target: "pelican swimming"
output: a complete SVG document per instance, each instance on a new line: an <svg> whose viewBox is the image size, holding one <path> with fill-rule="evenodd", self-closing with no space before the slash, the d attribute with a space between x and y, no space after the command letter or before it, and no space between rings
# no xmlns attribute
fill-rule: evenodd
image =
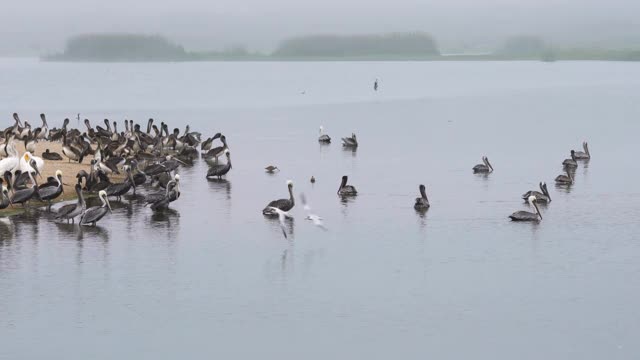
<svg viewBox="0 0 640 360"><path fill-rule="evenodd" d="M31 180L32 184L31 188L14 191L11 201L12 204L22 204L24 208L30 200L35 197L38 200L38 185L36 179L32 176L31 171L27 171L28 175ZM41 175L40 174L36 166L35 160L31 159L29 166L34 170L37 175Z"/></svg>
<svg viewBox="0 0 640 360"><path fill-rule="evenodd" d="M102 206L96 206L88 208L81 216L79 222L80 225L89 225L96 226L96 223L104 217L108 212L112 212L108 198L106 193L103 189L97 194L102 202Z"/></svg>
<svg viewBox="0 0 640 360"><path fill-rule="evenodd" d="M48 202L48 211L51 207L51 201L55 199L60 196L63 192L62 175L62 171L57 170L55 174L55 178L57 181L57 186L54 187L50 186L39 189L39 194L40 200Z"/></svg>
<svg viewBox="0 0 640 360"><path fill-rule="evenodd" d="M168 208L168 204L176 200L180 197L180 187L179 185L180 177L177 173L172 181L167 182L166 191L163 193L159 193L147 195L145 198L145 206L150 205L152 210L164 209Z"/></svg>
<svg viewBox="0 0 640 360"><path fill-rule="evenodd" d="M351 185L347 185L348 177L348 176L344 175L346 176L342 176L341 183L339 188L337 192L338 195L343 196L353 196L357 195L357 191L355 187Z"/></svg>
<svg viewBox="0 0 640 360"><path fill-rule="evenodd" d="M587 160L591 158L589 150L587 141L584 141L582 144L584 152L580 151L575 151L575 158L581 160Z"/></svg>
<svg viewBox="0 0 640 360"><path fill-rule="evenodd" d="M56 161L63 160L62 156L56 152L50 152L49 148L48 150L47 148L43 154L42 152L42 158L46 159L47 160L52 160Z"/></svg>
<svg viewBox="0 0 640 360"><path fill-rule="evenodd" d="M319 135L320 133L318 140L321 143L330 143L331 141L331 137L324 133L324 129L323 126L320 126L319 131Z"/></svg>
<svg viewBox="0 0 640 360"><path fill-rule="evenodd" d="M342 142L343 146L348 147L358 147L358 142L355 133L354 134L353 132L351 137L348 137L342 138Z"/></svg>
<svg viewBox="0 0 640 360"><path fill-rule="evenodd" d="M542 203L542 202L546 203L551 202L551 198L548 191L547 186L545 182L540 182L539 185L541 192L533 190L529 191L522 195L522 199L528 201L528 200L530 196L534 196L536 197L536 201Z"/></svg>
<svg viewBox="0 0 640 360"><path fill-rule="evenodd" d="M56 214L56 219L65 220L74 222L75 220L74 218L82 214L86 208L86 204L84 200L81 187L79 183L75 185L75 190L78 198L76 204L68 204L63 206L59 208Z"/></svg>
<svg viewBox="0 0 640 360"><path fill-rule="evenodd" d="M232 167L229 150L225 150L225 152L227 159L227 163L225 164L216 164L211 166L208 171L206 177L207 178L217 177L219 180L220 178L228 173Z"/></svg>
<svg viewBox="0 0 640 360"><path fill-rule="evenodd" d="M569 169L566 169L566 171L567 175L562 174L557 176L555 180L556 184L563 185L570 185L574 183L574 180Z"/></svg>
<svg viewBox="0 0 640 360"><path fill-rule="evenodd" d="M490 173L494 171L494 170L487 157L483 156L482 158L483 164L479 164L474 166L473 169L474 173Z"/></svg>
<svg viewBox="0 0 640 360"><path fill-rule="evenodd" d="M576 160L575 151L573 150L571 150L571 158L569 159L565 159L563 162L563 166L566 167L570 168L574 168L578 167L577 161Z"/></svg>
<svg viewBox="0 0 640 360"><path fill-rule="evenodd" d="M280 199L272 201L262 211L263 215L273 216L278 214L271 208L277 208L285 212L291 210L295 205L295 200L293 194L293 182L288 179L287 184L289 195L289 199Z"/></svg>
<svg viewBox="0 0 640 360"><path fill-rule="evenodd" d="M420 183L419 187L419 191L421 195L421 196L415 199L414 209L419 210L425 210L429 208L430 204L426 194L426 189L424 185Z"/></svg>
<svg viewBox="0 0 640 360"><path fill-rule="evenodd" d="M533 221L537 222L542 220L542 216L538 207L535 196L530 196L528 199L529 204L535 209L535 213L526 211L519 211L515 212L508 217L513 221Z"/></svg>

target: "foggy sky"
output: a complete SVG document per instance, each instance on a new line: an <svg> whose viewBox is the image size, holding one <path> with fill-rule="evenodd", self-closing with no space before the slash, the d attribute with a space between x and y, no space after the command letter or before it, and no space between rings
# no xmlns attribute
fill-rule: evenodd
<svg viewBox="0 0 640 360"><path fill-rule="evenodd" d="M219 49L242 43L252 49L271 50L285 37L309 34L377 33L411 31L425 31L434 35L443 49L491 49L509 36L526 34L541 35L553 43L572 46L594 46L617 47L640 45L640 2L636 0L380 0L186 0L179 1L124 0L3 0L0 15L0 53L39 54L61 50L67 37L77 34L96 32L136 32L164 35L192 50Z"/></svg>

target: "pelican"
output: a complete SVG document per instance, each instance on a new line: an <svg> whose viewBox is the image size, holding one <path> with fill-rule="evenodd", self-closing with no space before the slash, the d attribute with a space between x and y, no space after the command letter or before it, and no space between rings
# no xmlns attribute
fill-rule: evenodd
<svg viewBox="0 0 640 360"><path fill-rule="evenodd" d="M83 213L86 207L82 192L81 186L79 183L75 185L75 190L79 200L74 204L69 204L65 205L58 209L56 215L56 219L65 220L75 222L74 218Z"/></svg>
<svg viewBox="0 0 640 360"><path fill-rule="evenodd" d="M31 171L27 171L28 175L32 182L31 188L24 189L15 191L11 199L11 204L22 204L24 208L30 200L35 197L38 199L38 185L36 179L32 176ZM37 175L41 175L40 174L36 166L35 160L31 159L29 164L31 168L35 171Z"/></svg>
<svg viewBox="0 0 640 360"><path fill-rule="evenodd" d="M345 174L345 176L342 176L342 178L340 186L337 192L338 195L343 196L353 196L357 195L357 191L355 187L351 185L347 185L348 178Z"/></svg>
<svg viewBox="0 0 640 360"><path fill-rule="evenodd" d="M546 203L551 202L551 198L548 191L547 186L545 182L540 182L539 185L541 192L533 190L529 191L522 195L522 199L526 201L528 201L528 200L530 196L534 196L536 197L536 201L542 203L542 202Z"/></svg>
<svg viewBox="0 0 640 360"><path fill-rule="evenodd" d="M426 190L425 186L421 184L420 186L419 184L419 191L421 195L422 196L415 199L414 209L419 210L427 210L430 206L430 204L426 194Z"/></svg>
<svg viewBox="0 0 640 360"><path fill-rule="evenodd" d="M19 169L23 172L31 171L31 164L30 166L32 159L35 163L39 175L42 171L44 166L44 161L42 158L38 157L32 155L31 152L25 152L21 158L20 163Z"/></svg>
<svg viewBox="0 0 640 360"><path fill-rule="evenodd" d="M35 153L36 149L36 145L38 136L40 134L41 130L39 128L34 131L34 132L29 134L29 136L28 136L23 139L26 152L27 151L33 153Z"/></svg>
<svg viewBox="0 0 640 360"><path fill-rule="evenodd" d="M213 137L206 139L201 145L201 151L209 151L212 147L213 141L216 139L220 138L222 134L220 133L216 133Z"/></svg>
<svg viewBox="0 0 640 360"><path fill-rule="evenodd" d="M47 148L43 154L42 152L42 158L46 159L47 160L54 160L58 161L63 160L62 156L56 152L50 152L49 148L48 150Z"/></svg>
<svg viewBox="0 0 640 360"><path fill-rule="evenodd" d="M515 212L508 217L513 221L532 221L537 222L542 220L542 216L538 207L536 201L537 200L535 196L530 196L528 199L529 204L535 209L535 213L526 211L519 211Z"/></svg>
<svg viewBox="0 0 640 360"><path fill-rule="evenodd" d="M316 181L315 177L313 176L311 176L310 181L313 185Z"/></svg>
<svg viewBox="0 0 640 360"><path fill-rule="evenodd" d="M80 218L79 223L81 225L89 225L96 226L96 223L104 217L108 212L112 212L107 195L107 193L103 190L101 190L98 195L102 202L102 206L96 206L89 208L84 212Z"/></svg>
<svg viewBox="0 0 640 360"><path fill-rule="evenodd" d="M581 160L587 160L591 158L588 146L588 144L585 140L582 144L583 146L584 152L580 151L575 151L575 158Z"/></svg>
<svg viewBox="0 0 640 360"><path fill-rule="evenodd" d="M63 141L62 152L69 160L70 163L73 159L73 161L77 161L81 163L83 159L83 154L82 156L81 150L71 144L67 141L67 137L66 133L63 133Z"/></svg>
<svg viewBox="0 0 640 360"><path fill-rule="evenodd" d="M306 215L305 220L309 220L313 222L314 225L320 228L325 231L329 230L325 227L325 226L323 222L323 218L311 212L311 208L303 192L300 195L301 201L303 205L304 210L307 212L307 217Z"/></svg>
<svg viewBox="0 0 640 360"><path fill-rule="evenodd" d="M556 184L563 185L572 185L574 182L574 180L569 169L566 169L566 171L567 175L562 174L557 176L555 180Z"/></svg>
<svg viewBox="0 0 640 360"><path fill-rule="evenodd" d="M353 132L351 137L342 138L342 142L343 146L348 147L358 147L358 142L354 133Z"/></svg>
<svg viewBox="0 0 640 360"><path fill-rule="evenodd" d="M216 162L218 161L218 157L222 155L225 151L229 149L229 148L226 141L226 137L224 135L220 135L220 140L223 144L223 146L220 146L212 149L208 151L205 155L205 159L212 159Z"/></svg>
<svg viewBox="0 0 640 360"><path fill-rule="evenodd" d="M287 236L286 231L285 220L287 218L292 218L292 216L286 211L284 211L276 207L273 207L269 206L266 210L268 209L271 212L278 215L279 225L286 240Z"/></svg>
<svg viewBox="0 0 640 360"><path fill-rule="evenodd" d="M295 205L295 200L293 194L293 183L291 180L287 180L287 185L289 193L289 199L280 199L272 201L262 211L263 215L273 216L278 214L271 208L277 208L281 210L286 212L292 209Z"/></svg>
<svg viewBox="0 0 640 360"><path fill-rule="evenodd" d="M20 158L18 157L18 153L12 140L7 146L6 150L9 156L0 161L0 173L3 174L7 171L12 172L19 168L20 164Z"/></svg>
<svg viewBox="0 0 640 360"><path fill-rule="evenodd" d="M179 175L176 175L176 180L173 180L168 183L165 195L162 198L155 201L150 206L153 211L167 209L170 203L176 200L180 197L179 179Z"/></svg>
<svg viewBox="0 0 640 360"><path fill-rule="evenodd" d="M479 164L474 166L473 169L474 173L490 173L494 171L494 170L487 157L483 156L482 158L483 164Z"/></svg>
<svg viewBox="0 0 640 360"><path fill-rule="evenodd" d="M230 156L230 152L228 150L224 150L227 157L227 163L222 165L218 164L211 166L208 171L206 177L208 178L215 177L217 176L220 180L221 176L225 175L229 172L232 167Z"/></svg>
<svg viewBox="0 0 640 360"><path fill-rule="evenodd" d="M320 133L318 140L321 143L329 143L331 142L331 138L326 134L325 135L323 126L320 126L319 131L319 135Z"/></svg>
<svg viewBox="0 0 640 360"><path fill-rule="evenodd" d="M62 179L62 170L57 170L55 174L55 178L57 181L57 186L49 186L39 189L39 194L40 200L48 202L47 210L50 210L51 206L51 201L57 198L64 192L63 188Z"/></svg>
<svg viewBox="0 0 640 360"><path fill-rule="evenodd" d="M577 168L578 166L576 159L575 152L574 150L571 150L571 158L569 159L565 159L563 162L563 166L567 167L568 168Z"/></svg>
<svg viewBox="0 0 640 360"><path fill-rule="evenodd" d="M7 208L11 204L11 200L9 196L9 192L7 187L3 186L0 186L2 191L1 190L0 197L0 210ZM2 180L0 178L0 185L2 184Z"/></svg>
<svg viewBox="0 0 640 360"><path fill-rule="evenodd" d="M46 114L42 113L41 112L40 117L42 121L42 126L41 128L37 128L35 131L40 130L37 136L35 137L39 140L44 140L48 138L49 133L48 126L45 115Z"/></svg>
<svg viewBox="0 0 640 360"><path fill-rule="evenodd" d="M269 173L273 173L277 170L280 171L280 169L276 166L270 165L266 167L265 166L265 171Z"/></svg>
<svg viewBox="0 0 640 360"><path fill-rule="evenodd" d="M129 166L125 166L124 168L127 177L123 183L115 183L111 184L105 189L108 196L112 196L116 197L119 202L121 200L121 196L127 193L133 186L134 195L136 191L136 186L134 181L132 177L131 170Z"/></svg>

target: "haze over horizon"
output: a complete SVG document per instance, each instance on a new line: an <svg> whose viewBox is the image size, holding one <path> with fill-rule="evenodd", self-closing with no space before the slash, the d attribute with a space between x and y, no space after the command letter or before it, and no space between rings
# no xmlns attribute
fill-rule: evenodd
<svg viewBox="0 0 640 360"><path fill-rule="evenodd" d="M221 0L213 4L203 0L165 1L137 1L133 7L131 1L62 0L54 2L39 0L26 0L21 2L9 2L0 16L0 55L40 55L61 50L69 36L85 33L121 32L161 34L191 50L221 49L235 45L244 45L253 50L270 51L286 37L313 34L340 34L424 31L433 35L443 51L480 51L495 48L507 37L524 34L541 36L552 43L567 46L603 47L607 48L640 47L640 20L636 16L640 11L640 3L629 0L612 0L605 3L594 0L542 0L538 1L498 0L473 1L469 0L409 0L381 1L374 4L364 0L328 0L321 3L308 1L276 0L268 2L257 0Z"/></svg>

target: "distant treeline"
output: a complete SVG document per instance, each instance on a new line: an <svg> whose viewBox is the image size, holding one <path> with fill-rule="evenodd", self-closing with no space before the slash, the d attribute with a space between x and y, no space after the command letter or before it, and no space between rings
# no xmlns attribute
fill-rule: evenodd
<svg viewBox="0 0 640 360"><path fill-rule="evenodd" d="M277 57L357 57L396 55L419 56L436 56L440 54L435 41L431 36L425 33L395 33L383 35L353 35L349 36L327 35L319 35L298 37L286 40L277 48L273 55Z"/></svg>
<svg viewBox="0 0 640 360"><path fill-rule="evenodd" d="M272 54L251 52L239 45L223 51L209 51L191 52L159 35L119 34L89 34L77 36L69 39L62 53L44 57L45 60L62 61L215 61L326 60L449 60L453 61L490 60L540 60L544 61L567 60L605 60L640 61L640 50L572 49L561 49L553 47L543 39L533 36L518 36L507 39L501 47L492 53L477 55L441 55L435 40L428 34L419 32L415 33L398 33L378 35L352 35L348 36L328 35L316 35L292 38L282 42Z"/></svg>
<svg viewBox="0 0 640 360"><path fill-rule="evenodd" d="M121 34L86 34L73 37L67 41L64 51L60 54L51 56L48 59L55 60L89 61L164 61L187 60L189 56L182 46L178 45L172 43L162 36L156 35Z"/></svg>

